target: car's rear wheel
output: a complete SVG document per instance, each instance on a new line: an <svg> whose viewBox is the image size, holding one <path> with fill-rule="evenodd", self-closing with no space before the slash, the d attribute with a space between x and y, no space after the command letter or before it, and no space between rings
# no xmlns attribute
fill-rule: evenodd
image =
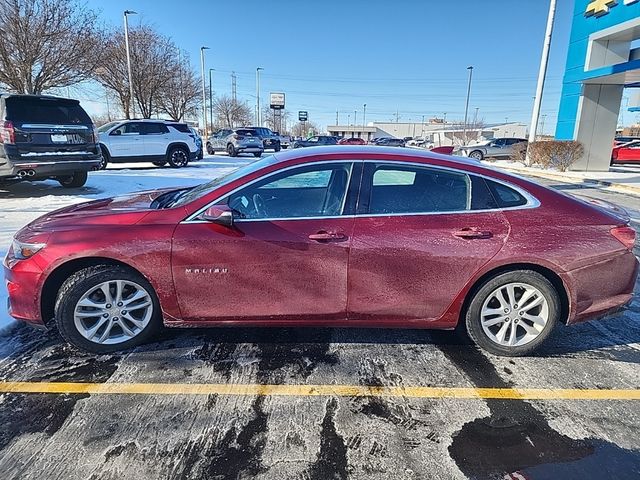
<svg viewBox="0 0 640 480"><path fill-rule="evenodd" d="M120 266L103 265L88 268L78 271L65 281L57 295L55 310L55 318L58 329L63 338L78 348L94 353L108 353L133 347L145 342L159 329L161 322L159 302L151 285L145 278L136 272Z"/></svg>
<svg viewBox="0 0 640 480"><path fill-rule="evenodd" d="M227 147L227 151L228 155L232 157L235 157L239 154L233 145L234 144L229 144Z"/></svg>
<svg viewBox="0 0 640 480"><path fill-rule="evenodd" d="M105 170L107 166L110 159L110 156L108 151L105 147L101 145L100 147L102 156L101 159L100 163L94 168L97 170Z"/></svg>
<svg viewBox="0 0 640 480"><path fill-rule="evenodd" d="M519 270L500 274L486 281L477 289L470 302L466 312L465 322L468 334L475 343L489 352L497 355L512 356L528 355L547 339L559 319L561 312L559 295L552 283L540 273L529 270Z"/></svg>
<svg viewBox="0 0 640 480"><path fill-rule="evenodd" d="M85 171L77 171L73 173L73 174L57 178L58 182L65 188L77 188L81 187L85 185L88 178L88 173Z"/></svg>
<svg viewBox="0 0 640 480"><path fill-rule="evenodd" d="M181 147L174 147L169 151L167 156L167 160L169 164L172 168L181 168L187 166L189 159L189 152L185 148Z"/></svg>
<svg viewBox="0 0 640 480"><path fill-rule="evenodd" d="M484 155L481 151L477 150L473 150L469 155L469 158L475 159L476 160L481 161L484 159Z"/></svg>

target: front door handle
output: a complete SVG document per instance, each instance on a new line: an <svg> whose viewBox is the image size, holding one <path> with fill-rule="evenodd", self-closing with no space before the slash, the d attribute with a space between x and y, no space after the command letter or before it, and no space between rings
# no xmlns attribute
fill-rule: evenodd
<svg viewBox="0 0 640 480"><path fill-rule="evenodd" d="M484 231L473 228L464 228L454 232L453 235L460 238L467 239L483 239L492 237L492 232L488 231Z"/></svg>
<svg viewBox="0 0 640 480"><path fill-rule="evenodd" d="M344 233L338 232L334 232L320 231L316 233L308 235L308 239L316 241L321 242L340 241L343 241L347 239L347 237Z"/></svg>

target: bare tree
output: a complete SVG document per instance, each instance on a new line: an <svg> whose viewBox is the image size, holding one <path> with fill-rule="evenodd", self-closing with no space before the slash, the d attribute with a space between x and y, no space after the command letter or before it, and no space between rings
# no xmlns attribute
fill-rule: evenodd
<svg viewBox="0 0 640 480"><path fill-rule="evenodd" d="M178 61L176 47L169 38L165 37L146 24L129 31L129 37L134 97L134 101L143 118L150 118L152 114L158 112L161 97L165 95L164 102L166 106L169 102L166 95L176 75L180 79L180 72L184 65ZM127 61L124 34L119 30L114 30L104 37L100 58L100 64L95 73L95 79L105 87L115 93L127 118L131 118L132 102L130 98L127 67ZM179 102L179 98L172 102ZM173 94L178 95L177 91Z"/></svg>
<svg viewBox="0 0 640 480"><path fill-rule="evenodd" d="M229 96L218 96L213 103L213 111L216 118L216 126L219 127L230 128L238 126L247 125L251 124L254 115L250 107L246 104L238 101Z"/></svg>
<svg viewBox="0 0 640 480"><path fill-rule="evenodd" d="M306 137L309 132L315 133L319 132L319 127L313 122L308 121L306 122L299 122L292 127L291 131L293 136L300 137Z"/></svg>
<svg viewBox="0 0 640 480"><path fill-rule="evenodd" d="M97 15L85 5L73 0L0 0L0 33L2 37L0 44L0 83L13 91L21 93L38 94L50 89L69 86L90 78L96 67L98 60L96 53L98 38Z"/></svg>
<svg viewBox="0 0 640 480"><path fill-rule="evenodd" d="M158 110L167 115L172 119L177 121L181 120L187 115L196 115L201 104L200 80L193 70L188 57L183 57L176 64L176 71L170 73L168 80L158 93Z"/></svg>

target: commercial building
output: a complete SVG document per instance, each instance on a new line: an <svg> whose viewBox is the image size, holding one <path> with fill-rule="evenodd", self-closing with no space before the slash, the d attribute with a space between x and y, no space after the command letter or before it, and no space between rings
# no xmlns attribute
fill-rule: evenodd
<svg viewBox="0 0 640 480"><path fill-rule="evenodd" d="M605 171L609 168L612 145L616 130L624 89L640 89L640 0L576 0L571 35L556 133L557 139L576 140L585 145L585 155L571 168L586 171ZM639 95L632 93L629 110L640 108Z"/></svg>
<svg viewBox="0 0 640 480"><path fill-rule="evenodd" d="M466 131L466 142L465 138L465 130L463 125L446 123L440 121L428 123L372 122L365 126L343 125L328 126L327 131L332 135L343 137L353 137L362 138L367 141L373 138L384 137L402 138L409 137L414 138L419 137L438 146L455 146L464 144L475 143L495 138L527 138L527 124L519 123L496 124L477 126L469 125Z"/></svg>

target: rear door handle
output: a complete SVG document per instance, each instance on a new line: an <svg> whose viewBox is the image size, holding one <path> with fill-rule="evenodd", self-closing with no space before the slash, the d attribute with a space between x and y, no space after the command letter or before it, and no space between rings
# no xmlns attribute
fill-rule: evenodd
<svg viewBox="0 0 640 480"><path fill-rule="evenodd" d="M483 239L492 237L492 232L488 231L484 231L473 228L464 228L454 232L453 235L460 238L467 239Z"/></svg>
<svg viewBox="0 0 640 480"><path fill-rule="evenodd" d="M347 237L344 233L338 232L332 232L320 231L316 233L308 235L308 239L316 241L321 242L340 241L343 241L347 239Z"/></svg>

